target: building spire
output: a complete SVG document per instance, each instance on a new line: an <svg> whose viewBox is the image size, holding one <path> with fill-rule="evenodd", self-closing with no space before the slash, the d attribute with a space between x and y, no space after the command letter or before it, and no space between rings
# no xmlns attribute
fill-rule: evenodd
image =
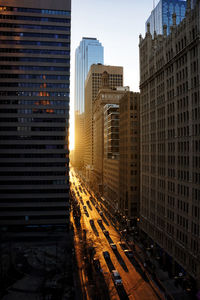
<svg viewBox="0 0 200 300"><path fill-rule="evenodd" d="M187 0L186 13L187 15L191 10L191 0Z"/></svg>
<svg viewBox="0 0 200 300"><path fill-rule="evenodd" d="M173 22L173 26L176 27L176 13L174 12L172 16Z"/></svg>
<svg viewBox="0 0 200 300"><path fill-rule="evenodd" d="M163 26L163 34L165 38L167 35L167 25L165 23Z"/></svg>
<svg viewBox="0 0 200 300"><path fill-rule="evenodd" d="M147 26L147 33L150 34L150 23L148 21Z"/></svg>

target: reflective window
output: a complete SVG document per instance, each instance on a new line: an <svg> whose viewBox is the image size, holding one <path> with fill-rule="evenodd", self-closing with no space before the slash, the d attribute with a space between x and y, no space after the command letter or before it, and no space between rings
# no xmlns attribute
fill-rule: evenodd
<svg viewBox="0 0 200 300"><path fill-rule="evenodd" d="M70 23L70 19L57 18L49 17L50 18L46 17L34 17L28 16L12 15L8 15L0 14L0 19L18 20L20 20L34 21L41 22L51 22L66 23Z"/></svg>
<svg viewBox="0 0 200 300"><path fill-rule="evenodd" d="M37 37L46 38L63 39L69 39L70 37L69 35L65 34L57 34L45 33L37 32L39 33L29 32L6 32L0 31L0 36L9 36L26 37Z"/></svg>
<svg viewBox="0 0 200 300"><path fill-rule="evenodd" d="M50 108L44 109L39 109L32 108L34 109L2 109L0 110L0 114L18 114L36 114L34 113L43 114L54 114L63 115L67 113L68 113L68 111L63 109L48 109Z"/></svg>
<svg viewBox="0 0 200 300"><path fill-rule="evenodd" d="M54 42L38 41L30 41L14 40L1 40L1 44L6 44L23 45L28 45L45 46L52 46L65 47L69 47L70 45L69 43L59 42Z"/></svg>
<svg viewBox="0 0 200 300"><path fill-rule="evenodd" d="M3 22L5 23L0 23L0 27L9 28L23 28L28 29L45 30L50 30L65 31L69 32L70 31L70 27L58 26L43 25L21 24L11 23L7 23Z"/></svg>
<svg viewBox="0 0 200 300"><path fill-rule="evenodd" d="M51 58L35 57L23 57L9 56L3 57L5 56L0 56L0 61L6 61L23 62L42 62L59 63L63 63L67 64L71 61L69 59L59 58Z"/></svg>
<svg viewBox="0 0 200 300"><path fill-rule="evenodd" d="M56 88L63 89L67 89L69 88L69 84L61 83L45 83L47 82L41 83L36 83L18 82L19 83L13 82L0 82L0 87L23 87L28 88L30 87L46 89L47 88L51 88L55 89Z"/></svg>
<svg viewBox="0 0 200 300"><path fill-rule="evenodd" d="M50 14L57 15L61 15L70 16L71 14L71 12L69 11L53 10L42 9L28 8L16 7L0 6L0 13L3 12L11 11L18 12L33 13Z"/></svg>
<svg viewBox="0 0 200 300"><path fill-rule="evenodd" d="M151 13L150 17L147 19L146 26L147 29L147 23L150 23L150 31L153 36L154 32L154 29L157 33L158 34L162 34L163 32L163 25L167 25L167 34L171 33L170 32L170 27L172 24L172 16L173 12L176 12L176 23L179 24L181 20L185 17L186 3L186 1L174 0L161 0L163 1L159 1L155 8Z"/></svg>
<svg viewBox="0 0 200 300"><path fill-rule="evenodd" d="M0 91L0 96L21 96L19 97L25 96L26 98L26 96L30 97L34 96L43 97L65 97L69 96L69 93L65 92L58 92L40 91Z"/></svg>
<svg viewBox="0 0 200 300"><path fill-rule="evenodd" d="M38 118L32 116L30 117L18 117L16 118L12 117L4 118L0 118L0 122L2 123L7 122L18 123L16 122L23 123L45 123L42 125L45 125L51 123L66 123L66 119L64 118L54 118L56 119L48 118ZM10 100L8 100L12 102L14 101Z"/></svg>
<svg viewBox="0 0 200 300"><path fill-rule="evenodd" d="M57 55L69 55L70 53L70 51L64 50L57 50L41 49L27 49L11 48L0 48L0 53L21 53L36 54L40 54Z"/></svg>
<svg viewBox="0 0 200 300"><path fill-rule="evenodd" d="M24 100L1 100L0 102L0 106L3 105L10 105L14 106L19 105L25 105L30 106L34 105L41 106L58 106L66 108L69 108L69 101L63 100L53 100L47 99L49 100L44 100L45 98L42 100L32 100L28 99ZM19 122L24 122L24 120L19 120ZM1 123L1 119L0 121ZM17 123L17 120L16 121Z"/></svg>
<svg viewBox="0 0 200 300"><path fill-rule="evenodd" d="M52 75L40 74L42 75L38 74L11 74L5 73L7 74L0 74L0 78L7 78L24 79L33 79L52 80L50 79L59 80L69 80L69 76L61 75Z"/></svg>
<svg viewBox="0 0 200 300"><path fill-rule="evenodd" d="M23 66L25 65L21 66L13 65L14 66L10 65L0 65L0 70L25 70L25 71L29 70L44 71L44 70L51 71L65 71L69 72L69 67L57 67L47 66L49 67L45 66Z"/></svg>

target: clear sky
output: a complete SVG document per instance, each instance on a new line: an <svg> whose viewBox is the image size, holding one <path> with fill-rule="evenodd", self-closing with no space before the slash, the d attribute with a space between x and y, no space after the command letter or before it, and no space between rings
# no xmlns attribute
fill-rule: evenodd
<svg viewBox="0 0 200 300"><path fill-rule="evenodd" d="M104 47L104 64L109 65L123 66L124 70L124 86L130 86L131 90L136 92L139 91L139 51L138 46L140 32L144 37L145 31L145 23L153 8L153 0L72 0L72 13L71 36L71 76L70 95L71 99L70 106L71 107L70 112L70 130L71 134L70 139L70 148L73 148L74 114L74 73L75 51L83 37L95 37L101 42Z"/></svg>

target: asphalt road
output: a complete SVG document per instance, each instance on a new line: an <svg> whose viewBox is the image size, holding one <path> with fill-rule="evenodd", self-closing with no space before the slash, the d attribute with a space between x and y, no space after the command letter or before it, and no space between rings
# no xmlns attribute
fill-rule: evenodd
<svg viewBox="0 0 200 300"><path fill-rule="evenodd" d="M71 183L71 187L75 194L76 199L79 201L81 210L81 227L86 230L86 240L88 244L94 246L96 251L95 258L99 259L103 275L109 290L110 299L125 299L143 300L164 299L155 285L151 281L143 266L138 262L136 257L129 258L125 253L123 248L119 242L122 242L120 234L112 225L105 215L97 200L93 195L92 200L90 193L84 186L76 175L72 167L71 170L70 179ZM118 271L122 279L122 284L117 286L115 284L112 278L111 273L113 269ZM80 250L79 240L76 236L76 242L77 254ZM111 258L105 258L103 254L105 251L109 252ZM117 248L113 250L110 245L110 244L114 243ZM86 282L82 282L85 287ZM91 224L91 220L93 220Z"/></svg>

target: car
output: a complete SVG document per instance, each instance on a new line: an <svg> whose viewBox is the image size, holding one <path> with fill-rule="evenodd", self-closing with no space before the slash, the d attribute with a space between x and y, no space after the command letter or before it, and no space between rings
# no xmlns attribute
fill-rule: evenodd
<svg viewBox="0 0 200 300"><path fill-rule="evenodd" d="M91 226L94 226L94 220L92 219L90 219L90 222Z"/></svg>
<svg viewBox="0 0 200 300"><path fill-rule="evenodd" d="M95 207L98 212L99 212L100 209L99 208L97 204L96 203Z"/></svg>
<svg viewBox="0 0 200 300"><path fill-rule="evenodd" d="M103 254L105 259L110 259L110 255L108 251L104 251Z"/></svg>
<svg viewBox="0 0 200 300"><path fill-rule="evenodd" d="M112 270L112 271L111 275L112 273L112 278L113 280L115 285L122 285L122 280L117 270Z"/></svg>
<svg viewBox="0 0 200 300"><path fill-rule="evenodd" d="M116 244L112 243L110 245L113 250L117 250L117 248Z"/></svg>
<svg viewBox="0 0 200 300"><path fill-rule="evenodd" d="M89 217L89 214L87 210L84 211L84 212L87 217Z"/></svg>
<svg viewBox="0 0 200 300"><path fill-rule="evenodd" d="M103 216L103 212L101 211L99 212L100 216Z"/></svg>
<svg viewBox="0 0 200 300"><path fill-rule="evenodd" d="M131 250L125 249L124 252L125 253L127 257L132 258L134 257L133 252Z"/></svg>
<svg viewBox="0 0 200 300"><path fill-rule="evenodd" d="M107 230L103 230L103 232L105 236L109 236L109 232Z"/></svg>
<svg viewBox="0 0 200 300"><path fill-rule="evenodd" d="M122 249L124 250L128 250L128 248L125 242L120 242L119 244Z"/></svg>
<svg viewBox="0 0 200 300"><path fill-rule="evenodd" d="M100 224L102 224L102 219L98 219L97 222Z"/></svg>

